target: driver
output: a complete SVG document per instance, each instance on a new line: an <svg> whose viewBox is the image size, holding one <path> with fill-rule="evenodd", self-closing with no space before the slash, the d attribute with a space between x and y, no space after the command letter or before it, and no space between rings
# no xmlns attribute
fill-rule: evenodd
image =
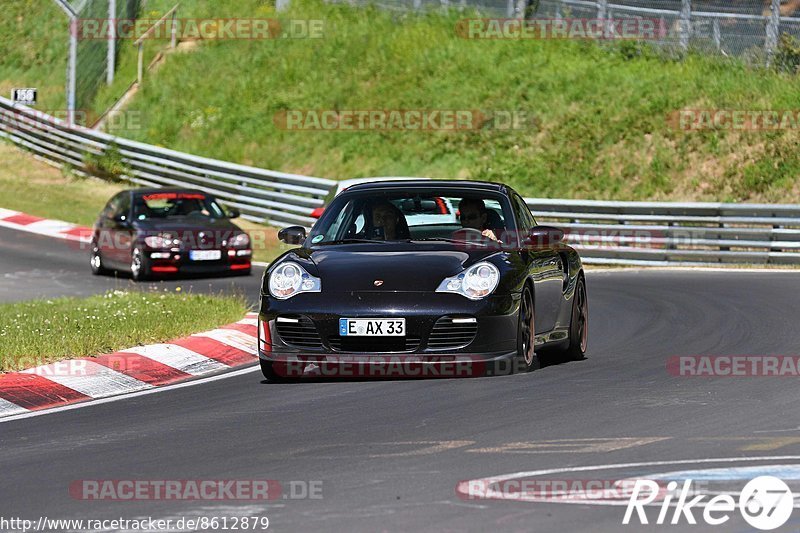
<svg viewBox="0 0 800 533"><path fill-rule="evenodd" d="M462 227L466 229L473 229L481 232L482 235L495 241L500 241L493 231L487 227L488 213L487 209L483 200L472 198L464 198L458 203L459 214Z"/></svg>
<svg viewBox="0 0 800 533"><path fill-rule="evenodd" d="M385 200L381 200L372 205L372 224L374 229L382 228L383 240L397 240L403 238L407 238L407 236L400 236L400 233L407 233L402 231L403 227L406 227L403 215L396 206Z"/></svg>

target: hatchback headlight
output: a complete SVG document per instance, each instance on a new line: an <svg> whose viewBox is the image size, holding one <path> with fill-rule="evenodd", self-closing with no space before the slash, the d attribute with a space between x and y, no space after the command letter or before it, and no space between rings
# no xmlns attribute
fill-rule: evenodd
<svg viewBox="0 0 800 533"><path fill-rule="evenodd" d="M278 299L287 299L301 292L321 292L321 281L319 278L312 276L298 264L293 262L287 262L278 266L270 274L268 283L270 295Z"/></svg>
<svg viewBox="0 0 800 533"><path fill-rule="evenodd" d="M144 241L147 246L151 248L168 248L180 245L180 240L175 235L167 233L164 233L145 237Z"/></svg>
<svg viewBox="0 0 800 533"><path fill-rule="evenodd" d="M249 236L245 233L241 233L234 236L230 239L229 246L235 248L244 248L250 246L250 240Z"/></svg>
<svg viewBox="0 0 800 533"><path fill-rule="evenodd" d="M487 296L493 292L499 283L500 274L498 268L493 264L486 262L480 262L473 265L460 274L444 279L436 290L436 292L450 293L456 293L473 300L478 300Z"/></svg>

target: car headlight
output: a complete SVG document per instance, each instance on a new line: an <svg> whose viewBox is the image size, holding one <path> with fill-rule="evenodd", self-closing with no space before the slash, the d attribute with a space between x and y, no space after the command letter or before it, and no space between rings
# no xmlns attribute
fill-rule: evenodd
<svg viewBox="0 0 800 533"><path fill-rule="evenodd" d="M444 279L435 292L452 293L456 293L473 300L479 300L491 294L497 286L499 282L500 274L498 268L493 264L486 262L480 262L473 265L460 274Z"/></svg>
<svg viewBox="0 0 800 533"><path fill-rule="evenodd" d="M249 236L245 233L241 233L234 236L230 239L229 246L235 248L242 248L250 246L250 240Z"/></svg>
<svg viewBox="0 0 800 533"><path fill-rule="evenodd" d="M321 280L307 273L299 264L292 262L288 262L280 265L270 274L268 283L270 295L278 299L287 299L301 292L321 292Z"/></svg>
<svg viewBox="0 0 800 533"><path fill-rule="evenodd" d="M173 246L178 246L180 242L175 235L167 233L162 233L162 234L145 237L144 241L147 246L151 248L169 248Z"/></svg>

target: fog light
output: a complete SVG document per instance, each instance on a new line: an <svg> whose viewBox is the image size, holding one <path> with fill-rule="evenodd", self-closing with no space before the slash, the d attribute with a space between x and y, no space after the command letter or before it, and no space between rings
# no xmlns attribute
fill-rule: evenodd
<svg viewBox="0 0 800 533"><path fill-rule="evenodd" d="M169 259L170 257L170 253L168 252L155 252L151 253L151 258L156 259Z"/></svg>

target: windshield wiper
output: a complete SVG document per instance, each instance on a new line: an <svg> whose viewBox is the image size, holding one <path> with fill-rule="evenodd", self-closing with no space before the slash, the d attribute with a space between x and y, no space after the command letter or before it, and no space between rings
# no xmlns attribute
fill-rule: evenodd
<svg viewBox="0 0 800 533"><path fill-rule="evenodd" d="M346 238L344 239L340 239L315 243L319 245L338 244L365 243L379 243L392 242L390 241L372 240L368 239L352 238Z"/></svg>
<svg viewBox="0 0 800 533"><path fill-rule="evenodd" d="M482 242L474 241L461 240L441 237L428 237L430 238L412 239L414 241L421 241L426 242L435 241L452 243L457 244L476 244L485 247L488 245Z"/></svg>

